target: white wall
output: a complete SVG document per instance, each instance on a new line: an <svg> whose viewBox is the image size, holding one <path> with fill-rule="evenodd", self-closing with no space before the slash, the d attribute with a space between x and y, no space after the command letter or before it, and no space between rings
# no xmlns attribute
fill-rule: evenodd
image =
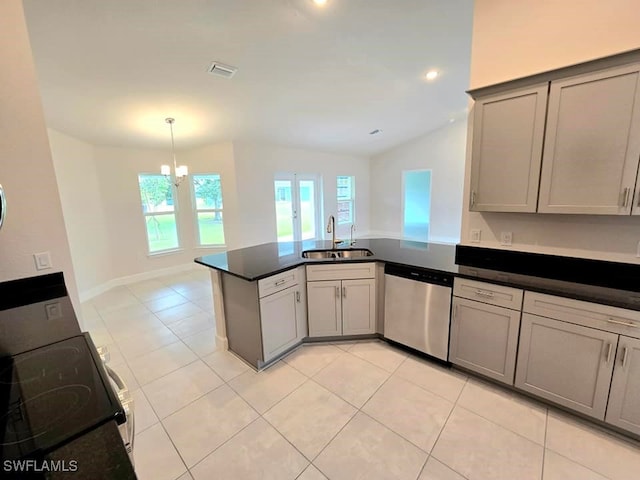
<svg viewBox="0 0 640 480"><path fill-rule="evenodd" d="M1 101L0 128L0 182L5 189L8 201L6 222L0 233L0 281L62 271L72 300L78 305L77 291L72 263L48 139L22 7L21 0L3 0L0 4L0 62L3 66L0 70L0 97ZM50 251L53 270L36 271L32 253Z"/></svg>
<svg viewBox="0 0 640 480"><path fill-rule="evenodd" d="M190 184L186 181L179 186L176 201L179 210L178 221L181 251L169 254L149 255L138 183L138 173L159 173L160 165L169 162L171 152L166 150L136 149L94 146L94 152L108 234L108 240L111 252L112 278L118 278L191 263L194 258L217 250L196 247L196 225L193 213ZM227 206L227 192L235 190L232 182L228 185L226 172L233 166L233 151L231 143L224 143L190 152L176 152L178 163L188 165L190 173L222 173L223 183L222 187L225 195L225 210Z"/></svg>
<svg viewBox="0 0 640 480"><path fill-rule="evenodd" d="M337 211L337 193L336 176L341 175L355 175L356 207L355 221L358 235L363 235L369 231L369 159L364 157L317 152L266 144L234 142L234 155L236 167L240 220L238 226L242 228L242 237L239 246L245 246L276 241L276 219L274 199L274 174L281 172L320 174L323 180L323 217L320 223L326 238L331 238L331 234L325 234L326 218ZM347 239L349 235L349 225L344 225L337 229L337 238Z"/></svg>
<svg viewBox="0 0 640 480"><path fill-rule="evenodd" d="M379 155L373 156L371 160L371 226L372 234L385 236L400 237L402 233L402 171L407 170L432 169L432 175L430 241L439 242L458 243L460 236L466 141L467 126L465 120L459 120Z"/></svg>
<svg viewBox="0 0 640 480"><path fill-rule="evenodd" d="M613 0L606 2L595 0L542 1L538 0L476 0L474 13L470 83L473 88L500 82L633 49L640 48L640 31L637 26L638 2L631 0ZM468 146L465 174L465 191L461 241L467 245L471 229L481 229L483 246L499 248L500 231L513 231L513 249L636 263L640 261L636 256L637 247L640 236L637 219L628 217L580 215L518 214L481 214L468 211L470 151ZM469 129L473 128L471 111Z"/></svg>
<svg viewBox="0 0 640 480"><path fill-rule="evenodd" d="M97 287L113 278L112 263L112 253L109 243L109 232L105 217L103 201L94 156L94 146L49 128L48 133L69 244L78 287L82 297L82 292Z"/></svg>

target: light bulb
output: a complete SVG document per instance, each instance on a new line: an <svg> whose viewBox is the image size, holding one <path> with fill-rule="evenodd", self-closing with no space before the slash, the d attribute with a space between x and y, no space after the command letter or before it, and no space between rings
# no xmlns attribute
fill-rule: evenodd
<svg viewBox="0 0 640 480"><path fill-rule="evenodd" d="M428 72L427 73L425 76L427 80L433 80L439 76L439 72L436 70L432 70Z"/></svg>
<svg viewBox="0 0 640 480"><path fill-rule="evenodd" d="M161 168L161 174L163 175L167 175L167 176L171 174L171 169L169 165L162 165Z"/></svg>

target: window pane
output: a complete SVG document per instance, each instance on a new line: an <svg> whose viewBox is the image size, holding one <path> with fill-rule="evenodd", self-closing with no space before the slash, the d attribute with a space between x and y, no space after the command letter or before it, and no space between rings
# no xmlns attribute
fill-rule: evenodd
<svg viewBox="0 0 640 480"><path fill-rule="evenodd" d="M353 206L353 201L339 201L337 205L337 220L339 224L353 223L353 216L352 212Z"/></svg>
<svg viewBox="0 0 640 480"><path fill-rule="evenodd" d="M146 221L147 233L150 253L164 250L174 249L179 247L176 224L175 214L158 214L145 217Z"/></svg>
<svg viewBox="0 0 640 480"><path fill-rule="evenodd" d="M293 233L293 214L292 191L292 181L277 180L274 182L275 192L275 200L277 227L277 236L278 242L294 240Z"/></svg>
<svg viewBox="0 0 640 480"><path fill-rule="evenodd" d="M354 206L354 176L337 176L337 224L349 224L354 222L354 216L353 212Z"/></svg>
<svg viewBox="0 0 640 480"><path fill-rule="evenodd" d="M349 176L337 176L337 200L351 200L353 197L352 191L353 183L353 177Z"/></svg>
<svg viewBox="0 0 640 480"><path fill-rule="evenodd" d="M315 182L312 180L302 180L299 182L301 227L301 239L304 240L316 238L315 202Z"/></svg>
<svg viewBox="0 0 640 480"><path fill-rule="evenodd" d="M139 182L142 204L144 213L159 212L174 212L173 191L172 184L162 175L139 175Z"/></svg>
<svg viewBox="0 0 640 480"><path fill-rule="evenodd" d="M222 193L220 175L214 174L210 174L206 175L193 175L192 178L193 183L197 209L223 209L223 204Z"/></svg>
<svg viewBox="0 0 640 480"><path fill-rule="evenodd" d="M407 171L403 172L404 180L404 211L403 236L406 238L424 241L428 241L430 217L430 202L431 170L423 171Z"/></svg>
<svg viewBox="0 0 640 480"><path fill-rule="evenodd" d="M222 213L220 210L216 212L199 212L197 215L198 228L200 245L224 245L225 241L224 236Z"/></svg>

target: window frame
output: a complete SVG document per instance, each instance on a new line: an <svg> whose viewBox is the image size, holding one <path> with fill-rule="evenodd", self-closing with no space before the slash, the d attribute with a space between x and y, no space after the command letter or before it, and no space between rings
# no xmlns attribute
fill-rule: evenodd
<svg viewBox="0 0 640 480"><path fill-rule="evenodd" d="M182 241L179 225L179 209L178 194L173 175L169 178L156 172L137 172L138 198L140 203L143 221L143 225L145 232L147 251L147 256L154 256L175 253L183 250ZM140 184L140 176L162 177L163 180L169 183L172 194L173 208L173 212L145 212L144 204L142 200L142 192ZM151 248L147 225L148 217L162 216L164 215L173 215L175 222L177 246L165 249L152 251Z"/></svg>
<svg viewBox="0 0 640 480"><path fill-rule="evenodd" d="M355 179L355 175L336 175L336 225L355 225L356 219L355 203L356 203ZM338 196L338 191L340 187L338 185L338 179L342 177L350 179L350 190L351 194L348 200L342 199ZM350 202L350 207L351 219L348 221L340 221L340 216L338 208L338 204L344 202Z"/></svg>
<svg viewBox="0 0 640 480"><path fill-rule="evenodd" d="M192 205L194 225L194 236L197 248L226 248L226 240L224 216L224 195L222 178L223 178L221 173L213 172L200 172L190 174L191 178L189 183ZM216 176L219 178L220 186L220 192L223 208L198 208L195 187L195 178L203 176ZM224 241L223 243L204 244L201 242L200 229L198 218L198 213L210 213L220 212L222 215L222 226Z"/></svg>

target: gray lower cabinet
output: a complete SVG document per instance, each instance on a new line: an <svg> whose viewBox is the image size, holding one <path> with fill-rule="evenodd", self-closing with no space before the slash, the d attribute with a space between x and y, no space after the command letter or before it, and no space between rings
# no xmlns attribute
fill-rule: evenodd
<svg viewBox="0 0 640 480"><path fill-rule="evenodd" d="M453 316L451 324L451 331L449 360L455 364L507 384L513 385L520 319L521 312L515 310L458 297L453 298Z"/></svg>
<svg viewBox="0 0 640 480"><path fill-rule="evenodd" d="M617 355L605 421L611 424L634 433L640 436L640 339L620 336Z"/></svg>
<svg viewBox="0 0 640 480"><path fill-rule="evenodd" d="M260 299L260 315L264 361L267 362L294 346L306 336L305 326L306 322L303 305L303 288L296 285L281 291Z"/></svg>
<svg viewBox="0 0 640 480"><path fill-rule="evenodd" d="M566 322L524 313L522 316L518 363L515 381L516 387L579 412L601 420L604 419L618 338L616 334Z"/></svg>
<svg viewBox="0 0 640 480"><path fill-rule="evenodd" d="M324 281L307 282L308 300L309 337L337 336L342 335L341 292L341 280L328 280Z"/></svg>

